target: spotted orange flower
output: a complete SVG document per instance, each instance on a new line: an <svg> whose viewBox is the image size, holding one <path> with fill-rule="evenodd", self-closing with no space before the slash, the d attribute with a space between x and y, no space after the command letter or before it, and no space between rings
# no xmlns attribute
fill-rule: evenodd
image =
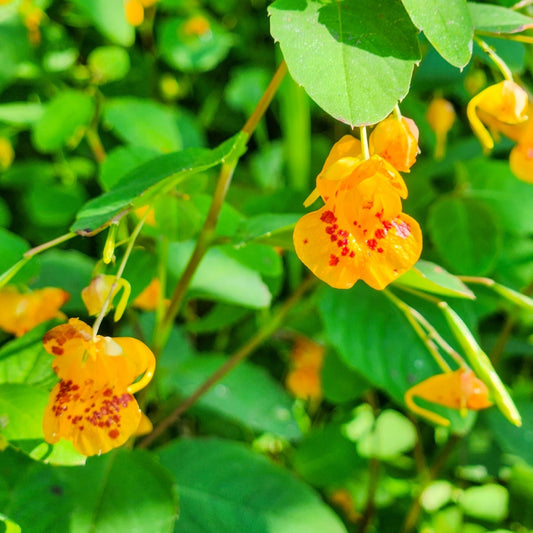
<svg viewBox="0 0 533 533"><path fill-rule="evenodd" d="M94 336L90 327L78 319L70 319L68 323L54 328L43 337L44 349L54 357L52 366L60 381L52 390L44 413L43 426L45 440L50 443L58 442L62 438L71 440L76 450L86 456L104 453L121 445L143 425L142 413L132 393L144 388L152 377L155 366L154 355L147 346L137 339L124 337L111 338L98 335Z"/></svg>
<svg viewBox="0 0 533 533"><path fill-rule="evenodd" d="M407 391L404 399L409 409L418 414L440 425L447 426L451 423L445 418L433 412L414 403L414 398L420 398L435 404L459 410L464 414L468 410L481 410L489 407L493 404L488 397L488 390L485 384L476 376L471 369L460 369L454 371L435 375L419 383Z"/></svg>
<svg viewBox="0 0 533 533"><path fill-rule="evenodd" d="M322 394L321 372L324 356L324 347L305 337L297 337L291 353L291 369L287 375L286 382L287 389L297 398L308 399L313 400L321 398Z"/></svg>
<svg viewBox="0 0 533 533"><path fill-rule="evenodd" d="M375 156L361 164L358 171L341 181L333 198L329 198L321 209L308 214L301 218L296 225L293 236L296 253L302 262L318 277L334 288L350 288L361 278L374 289L382 289L412 267L419 257L422 249L422 237L420 227L415 220L401 211L401 197L408 193L400 174L379 171L387 163ZM367 178L366 167L372 168L376 172Z"/></svg>
<svg viewBox="0 0 533 533"><path fill-rule="evenodd" d="M494 145L494 141L482 121L487 122L487 115L489 121L493 119L504 124L510 125L514 125L522 123L526 121L528 117L528 100L527 93L519 85L512 81L506 80L488 87L471 99L467 107L467 115L474 132L479 139L485 151L490 151Z"/></svg>
<svg viewBox="0 0 533 533"><path fill-rule="evenodd" d="M12 286L8 286L0 289L0 328L19 337L45 321L55 318L65 318L65 315L58 309L63 305L71 298L69 293L59 288L46 288L25 292L21 292L16 288Z"/></svg>

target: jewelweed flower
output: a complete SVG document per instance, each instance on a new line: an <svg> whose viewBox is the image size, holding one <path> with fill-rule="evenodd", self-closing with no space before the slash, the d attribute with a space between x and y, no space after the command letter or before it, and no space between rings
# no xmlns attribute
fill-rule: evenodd
<svg viewBox="0 0 533 533"><path fill-rule="evenodd" d="M55 318L65 318L65 316L59 309L63 305L71 298L69 293L59 288L46 288L25 292L21 292L16 288L12 286L7 286L0 289L0 328L19 337L23 335L38 325L48 320Z"/></svg>
<svg viewBox="0 0 533 533"><path fill-rule="evenodd" d="M118 292L123 288L123 293L121 297L114 316L115 321L119 320L123 313L127 303L131 290L131 286L124 278L120 278L117 282L115 288L113 289L117 276L100 274L93 278L88 286L81 290L81 295L82 299L88 311L89 315L94 316L99 314L111 291L112 291L112 296L110 300L109 309L113 308L113 301Z"/></svg>
<svg viewBox="0 0 533 533"><path fill-rule="evenodd" d="M438 374L427 379L410 388L405 394L404 398L407 405L410 410L440 425L449 426L450 422L445 418L433 412L414 403L414 398L420 398L435 404L459 410L464 416L467 410L481 410L489 407L493 404L488 397L488 390L485 384L476 376L472 370L461 368L455 371Z"/></svg>
<svg viewBox="0 0 533 533"><path fill-rule="evenodd" d="M194 15L187 20L184 24L182 30L184 35L189 36L201 37L211 32L211 27L209 22L204 16L200 15Z"/></svg>
<svg viewBox="0 0 533 533"><path fill-rule="evenodd" d="M377 154L387 161L397 170L403 172L409 172L411 167L416 162L416 157L420 151L418 145L419 132L417 127L413 120L405 117L398 118L392 115L376 125L369 138L369 146L371 154Z"/></svg>
<svg viewBox="0 0 533 533"><path fill-rule="evenodd" d="M433 99L429 105L426 114L426 118L430 126L435 133L436 137L436 143L434 153L435 159L439 160L443 158L445 154L446 140L447 135L455 120L456 114L452 104L446 99L438 97Z"/></svg>
<svg viewBox="0 0 533 533"><path fill-rule="evenodd" d="M144 429L142 413L133 394L147 385L152 378L155 367L155 357L146 345L135 338L94 336L90 327L79 319L73 318L66 324L55 327L43 337L44 349L54 357L52 366L60 381L51 391L43 419L43 428L45 440L50 443L56 443L62 438L72 441L75 449L82 454L88 456L104 453L123 444L133 434Z"/></svg>
<svg viewBox="0 0 533 533"><path fill-rule="evenodd" d="M149 311L154 311L157 307L161 294L162 289L161 284L158 278L154 278L150 283L134 300L132 305L137 308L142 310Z"/></svg>
<svg viewBox="0 0 533 533"><path fill-rule="evenodd" d="M324 348L310 339L302 336L297 338L293 347L291 354L291 369L286 378L286 384L287 388L294 396L298 398L314 400L320 399L322 395L321 372L324 356Z"/></svg>
<svg viewBox="0 0 533 533"><path fill-rule="evenodd" d="M533 144L519 143L511 150L509 160L511 170L515 176L521 180L529 183L533 183Z"/></svg>
<svg viewBox="0 0 533 533"><path fill-rule="evenodd" d="M504 124L513 125L522 123L526 121L528 117L528 99L527 94L519 85L512 81L505 80L497 84L488 87L471 99L467 107L467 115L473 130L486 152L490 151L494 145L494 141L484 125L482 121L483 117L488 116Z"/></svg>

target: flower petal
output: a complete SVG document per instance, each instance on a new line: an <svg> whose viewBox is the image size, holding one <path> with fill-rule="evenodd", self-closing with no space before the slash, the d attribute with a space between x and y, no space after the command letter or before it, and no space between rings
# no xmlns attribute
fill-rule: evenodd
<svg viewBox="0 0 533 533"><path fill-rule="evenodd" d="M411 217L403 213L393 219L382 221L383 232L373 234L374 236L365 240L362 256L363 267L360 271L360 276L368 285L380 291L402 274L412 268L420 256L422 248L422 234L418 223Z"/></svg>
<svg viewBox="0 0 533 533"><path fill-rule="evenodd" d="M296 224L293 236L296 253L302 262L319 278L335 288L350 288L360 278L359 273L362 267L360 248L347 228L340 227L335 213L333 204L329 202L320 209L303 216Z"/></svg>
<svg viewBox="0 0 533 533"><path fill-rule="evenodd" d="M62 380L51 390L49 403L46 408L43 419L43 429L45 440L53 444L63 438L71 440L76 450L84 455L89 456L104 453L123 444L138 428L141 418L141 412L135 398L130 394L111 385L100 388L94 387L94 383L88 379L82 383L77 383L71 380L66 381Z"/></svg>
<svg viewBox="0 0 533 533"><path fill-rule="evenodd" d="M510 164L510 169L517 178L528 183L533 183L533 145L529 144L517 144L511 151L509 160Z"/></svg>

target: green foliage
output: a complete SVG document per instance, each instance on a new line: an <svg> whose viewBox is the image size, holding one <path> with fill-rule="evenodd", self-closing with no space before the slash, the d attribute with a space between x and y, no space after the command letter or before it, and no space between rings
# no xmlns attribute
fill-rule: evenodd
<svg viewBox="0 0 533 533"><path fill-rule="evenodd" d="M532 281L533 273L531 134L510 124L490 124L494 153L484 154L468 123L467 106L474 95L510 76L531 95L533 6L508 0L272 0L156 0L0 0L0 495L0 530L8 532L360 533L397 531L427 533L522 533L533 529ZM348 290L327 287L306 270L294 252L293 231L303 215L323 205L312 192L332 145L346 134L364 141L383 118L400 116L413 119L419 131L417 161L403 176L409 193L401 208L419 223L423 236L422 257L381 292L360 281ZM63 416L58 443L46 442L42 416L48 403L67 409L90 391L94 402L81 416L98 424L104 439L112 440L110 410L124 426L122 405L95 402L120 385L126 405L132 388L149 380L150 370L124 386L122 375L101 371L108 383L95 393L89 363L118 354L120 337L134 337L153 350L157 360L152 382L135 396L154 428L140 426L120 450L85 458L66 437L74 421ZM123 285L112 305L131 289L122 318L115 323L113 311L90 317L80 294L98 274L116 277ZM41 340L52 327L77 317L95 329L78 353L62 338L50 356ZM364 247L394 231L395 223L359 242L357 269L387 265L414 228L397 228L398 242L379 259ZM444 97L456 112L442 150L429 105ZM464 374L410 400L408 390L427 379L470 366L483 385ZM71 294L59 311L37 306L30 296L50 286ZM49 395L58 380L58 365L80 387ZM14 338L5 324L35 318L26 334ZM384 212L396 208L380 182ZM521 181L515 177L517 149L524 158ZM403 149L400 141L382 156Z"/></svg>

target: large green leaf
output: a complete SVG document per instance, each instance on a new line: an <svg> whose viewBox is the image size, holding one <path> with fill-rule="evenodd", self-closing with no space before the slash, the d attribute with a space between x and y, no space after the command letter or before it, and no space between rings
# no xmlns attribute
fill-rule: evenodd
<svg viewBox="0 0 533 533"><path fill-rule="evenodd" d="M122 211L130 207L136 198L142 194L144 203L148 203L151 197L163 187L170 188L186 176L211 168L237 153L241 153L246 139L244 135L238 134L212 150L197 148L192 148L178 152L162 155L134 169L121 179L114 188L98 197L87 202L77 215L77 219L70 230L84 234L88 233L105 224Z"/></svg>
<svg viewBox="0 0 533 533"><path fill-rule="evenodd" d="M465 178L464 189L465 196L481 201L492 209L498 216L499 221L506 231L515 234L525 235L530 234L533 228L531 217L533 209L533 195L531 195L531 184L519 180L512 174L507 161L484 158L478 158L466 162L461 166L466 172L458 174Z"/></svg>
<svg viewBox="0 0 533 533"><path fill-rule="evenodd" d="M271 32L275 40L279 42L291 75L323 109L335 118L353 126L376 123L388 115L398 101L403 99L408 92L414 64L420 59L416 30L400 2L396 0L351 0L322 2L317 0L278 0L269 7L271 18Z"/></svg>
<svg viewBox="0 0 533 533"><path fill-rule="evenodd" d="M203 259L195 273L189 287L190 295L204 297L227 303L240 305L253 308L262 308L270 306L271 295L267 286L263 281L257 271L247 267L235 259L230 257L217 248L211 248ZM171 243L169 250L169 269L175 278L179 278L183 272L193 251L193 245L191 241L179 243Z"/></svg>
<svg viewBox="0 0 533 533"><path fill-rule="evenodd" d="M176 518L177 504L172 481L167 471L158 464L148 453L140 451L123 450L89 459L84 467L54 468L47 465L38 465L20 482L13 493L8 507L10 516L20 524L24 531L35 533L115 533L119 532L138 533L171 533Z"/></svg>
<svg viewBox="0 0 533 533"><path fill-rule="evenodd" d="M466 0L402 0L403 5L409 14L413 22L425 35L441 56L454 66L462 68L469 62L472 52L472 38L473 32L472 23Z"/></svg>
<svg viewBox="0 0 533 533"><path fill-rule="evenodd" d="M180 509L180 518L176 525L175 533L233 533L237 532L260 533L345 533L346 529L340 520L309 487L294 478L286 471L240 444L225 441L193 439L174 442L159 452L161 463L171 471L179 485Z"/></svg>
<svg viewBox="0 0 533 533"><path fill-rule="evenodd" d="M42 117L44 110L43 105L39 103L15 102L3 104L0 105L0 122L4 122L20 126L31 125Z"/></svg>
<svg viewBox="0 0 533 533"><path fill-rule="evenodd" d="M178 115L173 109L151 101L127 97L110 100L106 105L104 111L105 120L117 134L121 138L131 144L165 153L179 150L184 147L178 124Z"/></svg>
<svg viewBox="0 0 533 533"><path fill-rule="evenodd" d="M482 203L474 200L447 196L440 199L433 205L428 218L428 228L430 237L442 258L454 271L466 275L483 275L490 271L501 250L502 244L501 228L497 219L492 211Z"/></svg>
<svg viewBox="0 0 533 533"><path fill-rule="evenodd" d="M89 122L93 114L94 106L92 97L78 91L67 90L57 94L51 101L46 104L44 112L38 121L34 124L32 137L34 145L39 151L47 153L57 151L72 138L78 135L79 129L85 127Z"/></svg>
<svg viewBox="0 0 533 533"><path fill-rule="evenodd" d="M533 402L528 399L522 399L518 398L514 401L521 415L523 423L522 427L517 427L509 423L500 412L494 409L485 412L483 415L495 439L505 453L516 455L525 461L531 466L533 466Z"/></svg>
<svg viewBox="0 0 533 533"><path fill-rule="evenodd" d="M36 385L47 386L55 383L56 378L51 366L52 358L44 349L42 343L42 338L46 331L50 329L50 325L43 324L35 328L22 337L13 340L3 345L0 350L0 383L22 383L30 385Z"/></svg>
<svg viewBox="0 0 533 533"><path fill-rule="evenodd" d="M381 293L371 289L359 282L355 287L347 291L327 289L323 293L319 306L328 337L344 360L351 366L355 368L376 386L385 390L397 401L402 403L404 394L407 389L427 377L438 372L437 364L432 360L423 344L400 311Z"/></svg>
<svg viewBox="0 0 533 533"><path fill-rule="evenodd" d="M258 432L268 432L292 440L300 437L300 431L291 411L293 402L285 390L264 370L250 363L243 362L199 399L198 405L209 409ZM179 365L174 374L169 378L179 394L186 396L191 394L211 375L228 360L225 356L212 355L208 356L190 358Z"/></svg>
<svg viewBox="0 0 533 533"><path fill-rule="evenodd" d="M19 236L0 227L0 273L3 273L21 259L23 255L30 247L28 243ZM25 282L32 277L36 273L38 266L36 262L31 262L22 268L11 281L13 283L18 282L20 283Z"/></svg>
<svg viewBox="0 0 533 533"><path fill-rule="evenodd" d="M501 6L489 4L483 4L475 2L469 2L468 6L473 24L474 28L479 31L485 31L493 33L514 33L523 31L526 29L533 27L533 18L524 15L514 10L505 8Z"/></svg>

